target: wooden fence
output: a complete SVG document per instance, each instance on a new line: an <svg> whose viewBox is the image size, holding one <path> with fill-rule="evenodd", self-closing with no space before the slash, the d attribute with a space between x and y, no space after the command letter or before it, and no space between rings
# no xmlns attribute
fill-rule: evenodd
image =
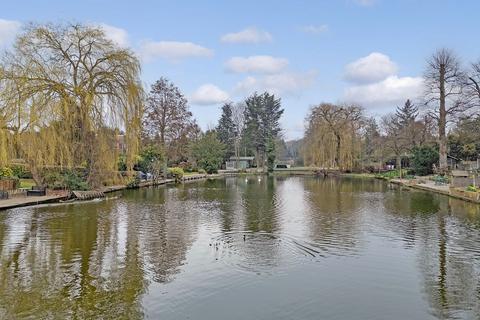
<svg viewBox="0 0 480 320"><path fill-rule="evenodd" d="M0 179L0 190L3 191L7 191L16 189L18 181L13 179Z"/></svg>

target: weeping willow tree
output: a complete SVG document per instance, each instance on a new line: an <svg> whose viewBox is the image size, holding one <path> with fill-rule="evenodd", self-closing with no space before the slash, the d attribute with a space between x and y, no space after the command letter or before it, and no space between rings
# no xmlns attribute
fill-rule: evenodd
<svg viewBox="0 0 480 320"><path fill-rule="evenodd" d="M360 131L363 121L362 110L360 107L351 105L345 106L339 106L327 103L323 103L312 108L307 118L307 127L306 131L303 151L306 164L326 168L338 168L342 170L351 170L358 166L361 152L361 142Z"/></svg>
<svg viewBox="0 0 480 320"><path fill-rule="evenodd" d="M88 184L95 186L101 183L105 176L116 170L117 159L119 151L116 147L115 138L119 131L124 132L127 166L131 168L139 146L143 93L139 80L140 70L140 63L130 50L119 47L107 38L100 28L75 24L61 25L32 25L25 28L23 32L17 37L12 49L3 55L0 62L0 139L2 143L0 150L0 161L7 161L11 157L23 158L29 166L37 182L41 182L40 170L46 167L75 168L85 168Z"/></svg>

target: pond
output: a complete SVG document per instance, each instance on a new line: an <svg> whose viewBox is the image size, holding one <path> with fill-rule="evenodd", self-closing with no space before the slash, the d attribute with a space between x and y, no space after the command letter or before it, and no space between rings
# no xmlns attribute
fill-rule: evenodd
<svg viewBox="0 0 480 320"><path fill-rule="evenodd" d="M480 206L438 195L391 186L383 181L357 178L267 177L248 176L201 181L175 186L130 190L117 194L118 198L91 202L21 208L0 212L0 318L83 319L367 319L480 319Z"/></svg>

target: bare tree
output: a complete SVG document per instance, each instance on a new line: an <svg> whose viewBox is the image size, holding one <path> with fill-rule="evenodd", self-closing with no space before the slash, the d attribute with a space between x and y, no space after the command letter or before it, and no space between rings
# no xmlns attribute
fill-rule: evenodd
<svg viewBox="0 0 480 320"><path fill-rule="evenodd" d="M381 122L383 130L385 134L383 147L391 151L391 153L395 156L396 162L396 166L400 171L400 177L402 172L401 171L402 165L401 160L402 154L408 150L409 146L408 131L409 127L402 127L398 114L390 114L383 117Z"/></svg>
<svg viewBox="0 0 480 320"><path fill-rule="evenodd" d="M235 146L236 168L238 168L238 159L240 155L241 142L242 140L245 128L245 113L246 107L245 103L241 102L232 105L232 120L234 124L235 128L235 137L234 142Z"/></svg>
<svg viewBox="0 0 480 320"><path fill-rule="evenodd" d="M478 62L472 63L467 75L465 93L466 99L471 105L475 110L477 114L480 114L480 59Z"/></svg>
<svg viewBox="0 0 480 320"><path fill-rule="evenodd" d="M144 136L151 141L160 145L165 154L165 160L164 171L166 174L166 168L168 160L180 161L187 156L187 152L188 140L198 134L199 129L188 107L188 102L178 87L165 78L161 78L153 84L147 98L147 102L143 119Z"/></svg>
<svg viewBox="0 0 480 320"><path fill-rule="evenodd" d="M438 124L439 162L439 169L444 172L448 169L447 156L447 139L446 134L447 122L452 120L459 115L466 111L471 105L466 102L462 94L465 82L465 74L461 68L460 62L456 55L450 50L443 48L435 52L430 58L427 63L427 68L424 75L426 88L426 104L431 110L430 115L437 120Z"/></svg>

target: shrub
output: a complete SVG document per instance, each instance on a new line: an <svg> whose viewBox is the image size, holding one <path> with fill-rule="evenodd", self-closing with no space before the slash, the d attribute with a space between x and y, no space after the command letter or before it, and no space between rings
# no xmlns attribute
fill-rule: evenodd
<svg viewBox="0 0 480 320"><path fill-rule="evenodd" d="M135 176L130 177L127 183L126 182L126 187L130 189L137 188L139 187L140 181L140 177L137 175L133 175Z"/></svg>
<svg viewBox="0 0 480 320"><path fill-rule="evenodd" d="M213 131L208 131L198 140L191 146L191 151L192 155L196 161L197 165L208 173L216 173L221 166L225 155L225 150L226 146L218 139L217 134Z"/></svg>
<svg viewBox="0 0 480 320"><path fill-rule="evenodd" d="M478 192L479 190L478 188L472 185L469 185L466 189L467 191L474 192Z"/></svg>
<svg viewBox="0 0 480 320"><path fill-rule="evenodd" d="M14 165L10 167L12 169L13 173L13 175L21 179L31 179L32 177L31 172L30 172L24 168L26 167L19 165Z"/></svg>
<svg viewBox="0 0 480 320"><path fill-rule="evenodd" d="M48 170L44 175L44 182L48 188L57 190L61 189L72 190L88 190L89 188L88 184L85 180L85 177L80 174L80 173L73 170L57 171L52 171Z"/></svg>
<svg viewBox="0 0 480 320"><path fill-rule="evenodd" d="M391 179L400 178L400 170L396 169L397 170L393 170L377 174L374 176L386 179ZM402 172L402 177L407 177L408 173L408 171L404 169L402 169L401 174Z"/></svg>
<svg viewBox="0 0 480 320"><path fill-rule="evenodd" d="M73 171L68 171L63 174L62 179L62 183L64 188L70 190L88 190L89 188L88 184L87 183L84 179L84 177L80 176L77 172Z"/></svg>
<svg viewBox="0 0 480 320"><path fill-rule="evenodd" d="M157 146L150 145L143 148L140 154L136 164L135 169L141 171L145 173L151 173L157 176L162 167L164 160L164 155L161 149Z"/></svg>
<svg viewBox="0 0 480 320"><path fill-rule="evenodd" d="M178 167L182 168L184 171L190 173L196 171L197 168L191 162L187 161L183 161L178 164Z"/></svg>
<svg viewBox="0 0 480 320"><path fill-rule="evenodd" d="M126 171L127 169L126 162L126 158L124 154L120 155L117 161L117 165L118 171Z"/></svg>
<svg viewBox="0 0 480 320"><path fill-rule="evenodd" d="M411 162L413 169L417 175L423 176L428 175L433 173L433 165L439 162L439 158L438 147L428 146L422 146L414 149L413 152L413 156Z"/></svg>
<svg viewBox="0 0 480 320"><path fill-rule="evenodd" d="M13 175L13 170L8 167L4 167L0 168L0 178L13 178L14 174Z"/></svg>
<svg viewBox="0 0 480 320"><path fill-rule="evenodd" d="M198 173L201 174L206 174L207 173L205 169L200 168L199 170L198 168Z"/></svg>
<svg viewBox="0 0 480 320"><path fill-rule="evenodd" d="M184 171L182 168L178 167L172 167L174 168L169 168L168 172L177 182L181 181L184 175Z"/></svg>

